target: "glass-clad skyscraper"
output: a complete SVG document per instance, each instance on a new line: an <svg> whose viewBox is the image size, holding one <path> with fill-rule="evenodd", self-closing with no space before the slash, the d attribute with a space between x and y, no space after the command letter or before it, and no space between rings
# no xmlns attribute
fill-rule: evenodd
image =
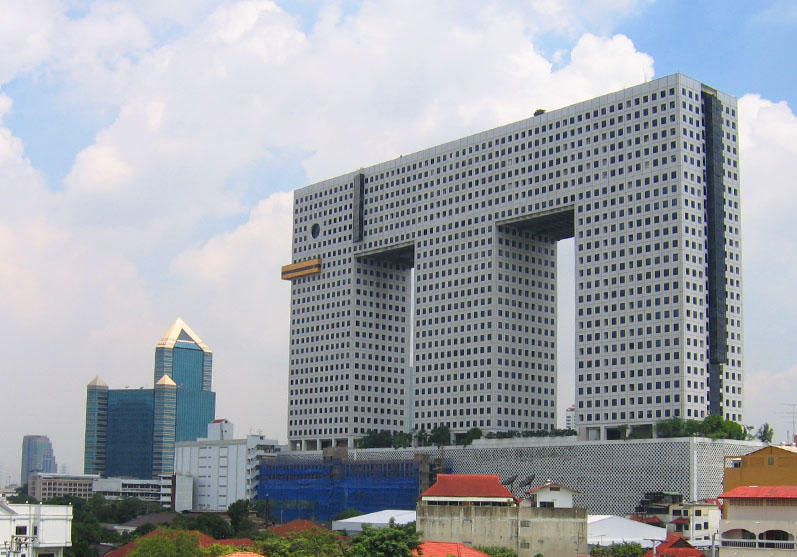
<svg viewBox="0 0 797 557"><path fill-rule="evenodd" d="M27 483L30 474L36 472L52 473L57 471L57 467L51 442L47 436L41 435L27 435L23 437L20 482L22 484Z"/></svg>
<svg viewBox="0 0 797 557"><path fill-rule="evenodd" d="M107 426L108 402L109 391L108 387L99 377L95 377L87 386L86 417L84 451L84 473L89 474L104 474L106 461Z"/></svg>
<svg viewBox="0 0 797 557"><path fill-rule="evenodd" d="M192 441L207 434L207 426L215 417L215 393L211 392L212 352L182 319L178 318L168 330L156 346L154 389L110 389L97 377L87 385L87 393L84 472L101 475L146 478L172 473L174 464L174 445L176 441Z"/></svg>
<svg viewBox="0 0 797 557"><path fill-rule="evenodd" d="M108 391L108 406L106 460L104 475L111 477L149 478L152 474L153 422L154 402L153 389L116 389Z"/></svg>
<svg viewBox="0 0 797 557"><path fill-rule="evenodd" d="M160 342L156 345L154 377L155 384L165 375L169 375L176 384L177 389L176 426L175 438L177 442L194 440L207 434L207 426L215 417L215 394L211 390L212 368L212 351L182 319L178 318L166 332Z"/></svg>

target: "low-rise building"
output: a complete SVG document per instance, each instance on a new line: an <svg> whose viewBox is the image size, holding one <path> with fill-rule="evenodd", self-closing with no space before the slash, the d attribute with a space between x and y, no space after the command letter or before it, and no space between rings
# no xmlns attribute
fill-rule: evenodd
<svg viewBox="0 0 797 557"><path fill-rule="evenodd" d="M96 474L75 474L41 473L37 472L30 475L28 485L28 495L41 502L46 501L54 497L65 496L70 496L87 499L93 495L93 483L101 477Z"/></svg>
<svg viewBox="0 0 797 557"><path fill-rule="evenodd" d="M256 496L259 483L259 464L261 459L276 456L280 449L276 440L267 439L261 435L249 435L245 438L233 439L233 424L224 419L218 419L208 424L208 437L192 441L176 443L174 471L177 477L190 477L193 483L192 508L183 508L184 498L175 498L175 511L191 510L198 511L224 511L234 502L241 499L252 500Z"/></svg>
<svg viewBox="0 0 797 557"><path fill-rule="evenodd" d="M0 499L0 555L24 555L42 557L63 557L64 548L71 547L72 507L68 505L14 504Z"/></svg>
<svg viewBox="0 0 797 557"><path fill-rule="evenodd" d="M672 533L668 535L667 539L645 553L642 557L704 557L704 553L692 545L680 535Z"/></svg>
<svg viewBox="0 0 797 557"><path fill-rule="evenodd" d="M584 508L557 508L532 506L529 500L519 500L501 483L498 475L471 474L439 474L435 483L420 496L416 509L417 528L421 533L423 541L457 542L473 546L502 546L515 551L519 557L530 557L539 553L549 555L574 556L587 554L587 514Z"/></svg>
<svg viewBox="0 0 797 557"><path fill-rule="evenodd" d="M540 486L528 489L526 492L530 505L536 507L559 508L573 508L573 496L580 493L580 492L552 480L548 480Z"/></svg>
<svg viewBox="0 0 797 557"><path fill-rule="evenodd" d="M758 557L783 555L785 550L796 550L795 539L797 535L797 485L785 485L781 486L738 486L718 496L723 500L723 513L720 525L720 537L721 553L722 557Z"/></svg>
<svg viewBox="0 0 797 557"><path fill-rule="evenodd" d="M166 507L170 507L172 503L172 490L173 478L169 476L162 476L157 479L108 478L101 478L94 481L92 487L92 492L101 494L107 499L115 500L127 497L137 498L146 501L157 502Z"/></svg>
<svg viewBox="0 0 797 557"><path fill-rule="evenodd" d="M723 490L728 491L740 486L763 486L786 485L797 485L797 445L771 445L742 456L726 456L724 460L724 469Z"/></svg>
<svg viewBox="0 0 797 557"><path fill-rule="evenodd" d="M710 540L718 533L721 513L717 500L704 500L704 501L676 503L669 505L667 521L667 530L689 540Z"/></svg>

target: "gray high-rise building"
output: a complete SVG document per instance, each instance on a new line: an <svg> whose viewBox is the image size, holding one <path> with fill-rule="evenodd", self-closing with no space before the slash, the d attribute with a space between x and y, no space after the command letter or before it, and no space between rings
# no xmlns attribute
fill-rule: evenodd
<svg viewBox="0 0 797 557"><path fill-rule="evenodd" d="M23 436L20 479L20 484L26 484L30 475L35 472L50 473L57 472L57 464L54 455L52 445L48 437L44 435L27 435Z"/></svg>
<svg viewBox="0 0 797 557"><path fill-rule="evenodd" d="M407 431L446 425L457 435L477 426L485 431L554 429L557 381L556 353L557 339L557 241L575 238L575 369L563 371L575 374L576 426L584 439L618 438L626 426L649 433L658 420L675 417L701 419L710 414L742 421L742 303L737 118L736 99L691 78L676 74L431 148L296 190L291 264L283 267L282 277L292 281L288 436L294 450L347 444L370 430Z"/></svg>

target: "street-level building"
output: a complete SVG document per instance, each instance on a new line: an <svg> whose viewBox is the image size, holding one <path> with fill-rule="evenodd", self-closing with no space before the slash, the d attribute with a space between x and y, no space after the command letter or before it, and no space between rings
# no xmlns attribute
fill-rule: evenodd
<svg viewBox="0 0 797 557"><path fill-rule="evenodd" d="M173 478L169 476L163 476L156 479L112 478L101 478L94 480L92 487L92 493L103 495L106 499L115 500L130 497L152 502L157 502L166 507L170 507L172 503L172 492Z"/></svg>
<svg viewBox="0 0 797 557"><path fill-rule="evenodd" d="M217 419L207 425L207 437L187 442L180 442L175 445L175 476L182 481L190 477L193 485L190 509L182 507L188 503L189 498L175 498L175 510L179 512L183 510L206 511L224 511L234 502L241 499L252 500L256 497L259 483L259 459L273 457L280 451L276 440L268 439L261 435L252 435L239 439L233 439L233 425L227 419Z"/></svg>
<svg viewBox="0 0 797 557"><path fill-rule="evenodd" d="M706 500L702 501L674 503L669 506L668 515L664 517L668 532L674 533L688 540L711 540L718 533L721 515L721 510L717 500Z"/></svg>
<svg viewBox="0 0 797 557"><path fill-rule="evenodd" d="M720 534L721 556L726 557L760 557L784 555L784 550L794 551L797 547L795 540L797 533L797 485L785 485L781 486L739 486L725 492L718 497L723 500L723 514L720 526Z"/></svg>
<svg viewBox="0 0 797 557"><path fill-rule="evenodd" d="M72 507L68 505L12 504L0 498L0 555L39 557L63 557L65 548L71 547Z"/></svg>
<svg viewBox="0 0 797 557"><path fill-rule="evenodd" d="M370 430L428 430L444 425L460 436L475 426L486 432L556 428L556 345L557 309L557 240L575 238L576 425L583 440L620 439L624 430L652 432L655 422L666 418L701 419L711 413L742 422L742 278L737 99L678 73L371 166L294 191L292 262L282 269L282 278L291 281L290 358L288 436L293 451L348 445Z"/></svg>

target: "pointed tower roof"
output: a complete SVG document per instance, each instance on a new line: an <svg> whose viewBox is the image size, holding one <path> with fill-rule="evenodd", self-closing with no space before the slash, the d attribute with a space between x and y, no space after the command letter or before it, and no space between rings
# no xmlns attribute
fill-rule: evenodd
<svg viewBox="0 0 797 557"><path fill-rule="evenodd" d="M103 387L107 388L108 386L98 377L100 376L95 376L95 378L89 382L87 386L92 387Z"/></svg>
<svg viewBox="0 0 797 557"><path fill-rule="evenodd" d="M157 343L156 348L174 348L178 340L185 340L195 342L204 352L211 352L210 348L206 345L194 331L179 316L164 334L160 341Z"/></svg>
<svg viewBox="0 0 797 557"><path fill-rule="evenodd" d="M176 387L177 385L176 384L171 378L168 374L164 374L156 383L156 387L159 386L172 386Z"/></svg>

